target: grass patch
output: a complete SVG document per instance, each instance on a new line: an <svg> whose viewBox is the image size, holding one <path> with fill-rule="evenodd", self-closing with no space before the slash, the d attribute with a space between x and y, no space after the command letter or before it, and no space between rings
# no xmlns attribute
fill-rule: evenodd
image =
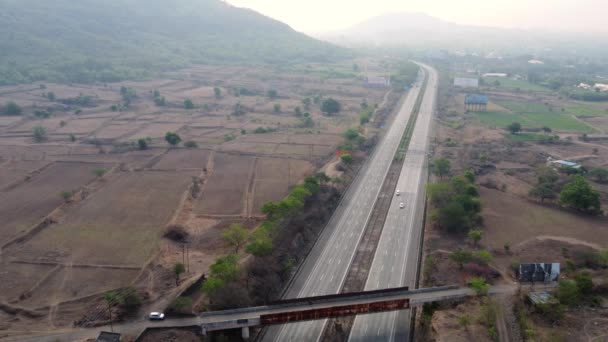
<svg viewBox="0 0 608 342"><path fill-rule="evenodd" d="M536 141L540 140L543 136L542 134L530 133L520 133L518 134L507 134L507 138L508 138L513 141L522 141L527 142L532 141Z"/></svg>
<svg viewBox="0 0 608 342"><path fill-rule="evenodd" d="M497 104L511 111L513 113L489 112L475 112L474 114L482 123L492 127L503 128L514 122L519 122L525 128L540 128L544 126L550 127L553 131L561 131L585 133L590 133L596 131L590 126L577 120L567 113L561 112L561 108L554 108L543 104L530 102L508 101L496 101Z"/></svg>
<svg viewBox="0 0 608 342"><path fill-rule="evenodd" d="M584 104L580 103L574 103L573 105L569 105L565 107L567 112L577 116L589 116L608 115L608 103L602 103L606 108L594 108Z"/></svg>
<svg viewBox="0 0 608 342"><path fill-rule="evenodd" d="M514 90L519 88L522 92L523 91L549 92L551 90L545 87L522 80L517 80L507 77L482 77L486 85L497 88L503 88L510 89ZM500 82L500 86L495 86L494 83L496 81Z"/></svg>

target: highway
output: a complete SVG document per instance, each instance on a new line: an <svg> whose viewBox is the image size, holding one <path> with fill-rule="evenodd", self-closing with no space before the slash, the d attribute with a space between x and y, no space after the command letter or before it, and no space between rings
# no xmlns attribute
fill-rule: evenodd
<svg viewBox="0 0 608 342"><path fill-rule="evenodd" d="M313 257L314 261L307 261L290 290L287 297L306 297L339 293L364 231L380 191L411 115L420 90L422 78L419 78L408 94L403 104L382 140L376 148L374 153L345 195L342 204L326 228L331 236L321 236L320 241L323 247ZM269 329L265 339L279 341L314 341L320 339L326 320L285 325L276 329Z"/></svg>
<svg viewBox="0 0 608 342"><path fill-rule="evenodd" d="M418 265L419 248L424 210L425 191L427 180L427 161L429 149L429 135L435 108L438 76L434 69L423 65L428 75L428 81L414 130L406 154L403 167L397 185L400 195L394 195L382 232L365 287L365 291L404 286L414 289L416 285L416 277ZM407 341L410 333L409 310L398 312L388 312L357 316L350 334L349 341ZM402 202L405 208L399 207Z"/></svg>

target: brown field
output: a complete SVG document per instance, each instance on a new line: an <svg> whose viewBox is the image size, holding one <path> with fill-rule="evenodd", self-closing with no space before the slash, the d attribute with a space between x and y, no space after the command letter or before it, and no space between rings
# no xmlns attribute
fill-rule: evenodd
<svg viewBox="0 0 608 342"><path fill-rule="evenodd" d="M93 171L98 168L103 168L105 164L95 163L81 163L59 162L47 168L40 175L35 175L28 181L12 189L0 192L0 217L4 218L0 234L0 242L4 243L18 235L25 232L40 221L63 201L60 196L60 192L75 190L95 178Z"/></svg>
<svg viewBox="0 0 608 342"><path fill-rule="evenodd" d="M135 172L122 174L87 199L71 206L57 224L45 229L30 240L16 246L9 252L20 258L34 260L46 260L66 262L75 261L82 263L126 265L143 265L150 257L158 243L163 229L171 218L184 192L191 181L192 172L177 172L168 174L161 172Z"/></svg>
<svg viewBox="0 0 608 342"><path fill-rule="evenodd" d="M181 249L161 236L169 223L182 223L191 235L192 275L207 272L214 259L230 251L221 238L221 232L233 222L242 222L252 230L259 221L260 208L265 201L279 201L287 195L291 187L316 171L332 158L345 130L359 124L360 103L364 97L371 104L381 102L387 89L365 89L360 80L353 78L339 79L305 74L318 66L280 69L268 67L219 66L200 66L166 74L163 78L102 85L84 85L36 84L0 87L0 104L13 100L23 107L22 117L0 117L0 239L2 246L0 265L0 301L37 310L42 317L26 319L0 311L0 329L67 327L101 301L98 293L132 284L151 296L146 304L151 305L174 287L171 268L181 257ZM334 117L324 117L317 103L308 110L316 124L313 128L301 127L302 119L295 116L294 109L306 97L319 93L342 102L343 111ZM169 131L180 133L183 142L191 140L198 142L199 149L169 148L163 137ZM120 86L132 87L138 93L129 108L112 111L111 106L121 104ZM92 97L91 107L65 106L59 100L74 99L81 95ZM197 198L185 196L194 176L202 179L202 191ZM46 127L49 141L35 144L31 131L38 125ZM166 107L155 106L152 93L157 90L169 101ZM34 111L52 107L52 117L45 119L35 118ZM60 192L82 190L68 203L64 203ZM148 150L137 150L136 139L150 137ZM232 115L237 102L247 108L245 115ZM278 89L279 97L273 100L266 97L267 89ZM183 109L183 99L193 99L195 110ZM275 133L253 134L258 127L273 128ZM22 236L46 217L50 218L47 224ZM234 95L234 89L245 88L254 95ZM52 103L42 95L53 91L58 100ZM215 84L222 89L222 98L215 98L213 91ZM99 179L93 173L98 168L109 172ZM273 104L281 104L281 113L274 113ZM6 245L18 235L23 238ZM69 134L75 134L76 141L70 141Z"/></svg>
<svg viewBox="0 0 608 342"><path fill-rule="evenodd" d="M197 202L195 212L199 214L238 215L242 212L244 199L250 180L255 158L221 153L215 155L213 170L201 197Z"/></svg>

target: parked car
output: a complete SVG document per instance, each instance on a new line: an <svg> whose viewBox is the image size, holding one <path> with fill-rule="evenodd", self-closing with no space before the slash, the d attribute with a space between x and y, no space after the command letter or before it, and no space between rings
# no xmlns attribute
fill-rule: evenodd
<svg viewBox="0 0 608 342"><path fill-rule="evenodd" d="M164 313L158 312L151 312L148 317L150 321L151 320L164 320L165 316Z"/></svg>
<svg viewBox="0 0 608 342"><path fill-rule="evenodd" d="M402 201L402 204L401 202L399 206L402 210L405 206L405 205Z"/></svg>
<svg viewBox="0 0 608 342"><path fill-rule="evenodd" d="M400 196L400 190L397 189L395 194L397 195L395 196Z"/></svg>

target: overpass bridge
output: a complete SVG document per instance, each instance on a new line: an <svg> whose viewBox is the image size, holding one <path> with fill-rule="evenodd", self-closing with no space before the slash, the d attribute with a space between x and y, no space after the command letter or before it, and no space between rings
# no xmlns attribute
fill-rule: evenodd
<svg viewBox="0 0 608 342"><path fill-rule="evenodd" d="M446 286L411 290L406 287L311 297L291 299L281 301L265 306L254 307L204 313L199 316L200 324L203 334L214 331L233 329L242 329L242 335L245 339L249 338L249 328L329 318L342 316L401 310L422 305L424 303L462 298L475 295L471 289L454 286ZM494 287L492 292L498 291Z"/></svg>

